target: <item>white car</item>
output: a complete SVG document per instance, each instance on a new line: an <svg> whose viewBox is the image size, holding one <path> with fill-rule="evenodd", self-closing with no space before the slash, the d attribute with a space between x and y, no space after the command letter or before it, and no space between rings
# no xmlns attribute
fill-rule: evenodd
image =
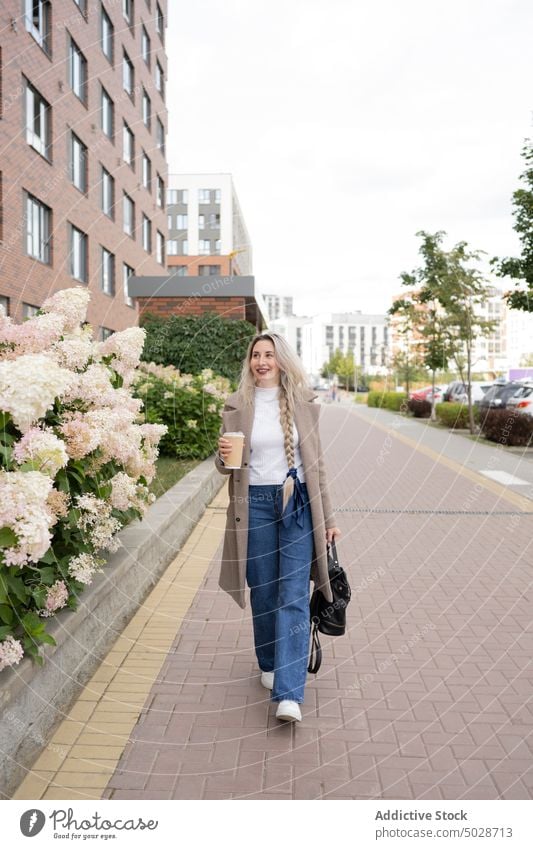
<svg viewBox="0 0 533 849"><path fill-rule="evenodd" d="M482 399L489 388L493 385L494 381L471 381L471 394L472 402L476 403ZM452 391L450 400L457 403L467 403L468 398L466 386L462 384L457 391Z"/></svg>
<svg viewBox="0 0 533 849"><path fill-rule="evenodd" d="M533 415L533 382L528 382L507 401L507 407L515 409L522 413Z"/></svg>

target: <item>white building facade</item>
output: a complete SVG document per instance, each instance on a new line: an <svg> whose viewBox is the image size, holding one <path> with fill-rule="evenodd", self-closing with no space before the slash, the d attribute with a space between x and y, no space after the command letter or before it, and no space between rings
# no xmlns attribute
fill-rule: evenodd
<svg viewBox="0 0 533 849"><path fill-rule="evenodd" d="M370 375L386 374L390 356L390 339L387 316L378 314L365 314L359 311L351 313L322 313L311 317L301 316L283 316L270 322L268 327L282 334L296 351L309 375L318 377L324 364L330 359L336 349L340 349L342 353L354 356L356 365L360 371Z"/></svg>

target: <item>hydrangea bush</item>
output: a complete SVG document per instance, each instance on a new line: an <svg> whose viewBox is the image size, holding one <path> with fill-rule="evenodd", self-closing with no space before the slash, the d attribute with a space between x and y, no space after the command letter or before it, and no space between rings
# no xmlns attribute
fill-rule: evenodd
<svg viewBox="0 0 533 849"><path fill-rule="evenodd" d="M19 325L0 313L0 670L18 664L25 654L43 664L41 643L56 643L46 631L46 621L62 608L76 609L79 595L104 565L103 553L118 549L117 531L134 518L140 518L154 498L147 489L154 476L159 442L168 428L144 417L142 400L132 395L146 331L136 326L114 334L103 342L93 341L91 328L84 323L90 294L84 287L59 291L46 301L37 315Z"/></svg>
<svg viewBox="0 0 533 849"><path fill-rule="evenodd" d="M212 454L217 448L221 412L225 399L231 391L231 385L228 379L214 374L210 368L205 368L199 375L183 374L173 366L165 366L140 362L134 383L135 393L144 403L147 422L163 422L167 427L167 433L161 440L160 453L181 458L204 459Z"/></svg>

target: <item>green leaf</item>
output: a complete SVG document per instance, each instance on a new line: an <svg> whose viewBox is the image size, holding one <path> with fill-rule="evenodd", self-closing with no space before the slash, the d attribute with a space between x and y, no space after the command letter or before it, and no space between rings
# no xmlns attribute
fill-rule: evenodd
<svg viewBox="0 0 533 849"><path fill-rule="evenodd" d="M8 527L4 527L0 529L0 547L8 548L13 546L17 544L18 539L16 535L12 529Z"/></svg>
<svg viewBox="0 0 533 849"><path fill-rule="evenodd" d="M8 635L12 634L13 628L10 626L0 626L0 640L4 640Z"/></svg>
<svg viewBox="0 0 533 849"><path fill-rule="evenodd" d="M45 633L39 638L39 642L48 644L56 646L57 644L55 640L50 634Z"/></svg>
<svg viewBox="0 0 533 849"><path fill-rule="evenodd" d="M47 585L51 585L55 582L57 571L55 567L49 566L45 566L39 570L41 582Z"/></svg>
<svg viewBox="0 0 533 849"><path fill-rule="evenodd" d="M10 625L13 623L14 615L13 610L10 606L5 604L0 604L0 620L1 620L8 625Z"/></svg>
<svg viewBox="0 0 533 849"><path fill-rule="evenodd" d="M46 553L40 558L39 563L43 563L49 565L56 564L56 556L51 546Z"/></svg>
<svg viewBox="0 0 533 849"><path fill-rule="evenodd" d="M8 574L5 578L9 592L15 596L19 601L25 602L27 597L27 591L23 581L19 578L15 577L14 575Z"/></svg>
<svg viewBox="0 0 533 849"><path fill-rule="evenodd" d="M36 614L30 611L22 618L21 623L26 633L30 636L37 636L44 632L45 624Z"/></svg>

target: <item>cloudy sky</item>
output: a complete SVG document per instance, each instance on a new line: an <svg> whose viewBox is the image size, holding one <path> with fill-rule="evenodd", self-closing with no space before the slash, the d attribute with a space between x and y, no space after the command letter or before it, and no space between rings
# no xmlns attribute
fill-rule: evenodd
<svg viewBox="0 0 533 849"><path fill-rule="evenodd" d="M232 172L253 245L254 273L260 290L294 295L296 312L306 314L327 310L385 311L399 286L398 275L418 264L416 230L447 231L447 246L463 239L492 256L514 253L518 245L512 228L511 195L523 166L520 151L525 137L533 136L532 7L530 0L245 0L196 0L188 4L170 0L167 48L169 59L168 103L170 114L168 155L170 172Z"/></svg>

